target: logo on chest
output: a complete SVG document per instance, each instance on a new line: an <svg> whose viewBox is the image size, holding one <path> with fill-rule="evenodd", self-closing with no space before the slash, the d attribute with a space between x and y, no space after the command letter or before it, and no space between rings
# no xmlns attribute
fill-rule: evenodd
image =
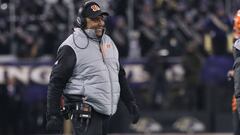
<svg viewBox="0 0 240 135"><path fill-rule="evenodd" d="M113 46L110 44L103 44L100 46L101 52L104 57L108 55L106 54L109 53L109 49Z"/></svg>

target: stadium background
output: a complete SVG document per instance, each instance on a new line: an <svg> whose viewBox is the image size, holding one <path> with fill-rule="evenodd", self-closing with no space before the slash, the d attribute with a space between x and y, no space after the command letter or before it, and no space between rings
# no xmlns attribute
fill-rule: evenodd
<svg viewBox="0 0 240 135"><path fill-rule="evenodd" d="M240 1L235 0L123 0L95 0L107 11L112 15L105 19L108 27L107 32L114 40L119 50L121 61L125 66L130 84L135 94L142 113L142 117L139 123L134 126L129 124L129 117L125 107L120 104L120 108L111 125L111 133L170 133L174 132L181 133L208 132L215 133L220 132L231 133L233 129L232 123L231 102L233 91L233 82L227 78L227 72L232 68L233 60L231 52L233 35L232 27L234 14L240 6ZM72 31L72 25L79 8L83 1L77 0L0 0L0 96L0 134L43 134L48 133L45 128L46 95L48 79L58 46Z"/></svg>

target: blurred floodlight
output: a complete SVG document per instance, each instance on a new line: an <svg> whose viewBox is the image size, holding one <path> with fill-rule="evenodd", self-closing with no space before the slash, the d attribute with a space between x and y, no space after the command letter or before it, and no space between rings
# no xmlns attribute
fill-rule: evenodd
<svg viewBox="0 0 240 135"><path fill-rule="evenodd" d="M169 51L166 49L161 49L158 51L158 55L161 56L168 56L169 55Z"/></svg>
<svg viewBox="0 0 240 135"><path fill-rule="evenodd" d="M3 3L2 5L1 3L1 8L2 10L6 10L8 7L7 3Z"/></svg>

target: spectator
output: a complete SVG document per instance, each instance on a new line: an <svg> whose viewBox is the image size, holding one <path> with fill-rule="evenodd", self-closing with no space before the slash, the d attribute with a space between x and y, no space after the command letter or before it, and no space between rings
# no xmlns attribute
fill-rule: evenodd
<svg viewBox="0 0 240 135"><path fill-rule="evenodd" d="M112 35L114 42L115 42L119 52L119 56L123 58L126 58L128 56L129 48L128 36L126 20L125 19L123 16L120 16L116 17L115 25L115 29L113 30Z"/></svg>
<svg viewBox="0 0 240 135"><path fill-rule="evenodd" d="M156 44L158 36L156 22L152 9L153 7L151 3L145 2L143 5L143 11L142 9L139 15L139 20L141 21L141 25L139 27L140 35L139 40L141 51L141 56L146 56L146 55L151 49Z"/></svg>
<svg viewBox="0 0 240 135"><path fill-rule="evenodd" d="M229 17L226 14L222 5L221 4L217 4L215 8L214 12L209 15L207 20L206 21L206 25L205 27L206 31L205 42L208 38L208 44L205 44L205 48L208 52L209 54L220 55L229 55L228 48L228 35L231 30L231 21Z"/></svg>
<svg viewBox="0 0 240 135"><path fill-rule="evenodd" d="M185 98L187 110L192 110L196 111L196 110L200 109L199 104L200 97L199 99L200 94L199 89L200 91L200 76L202 65L202 58L197 49L196 43L192 42L187 46L186 52L183 56L183 59L182 64L185 71L185 84L186 96Z"/></svg>

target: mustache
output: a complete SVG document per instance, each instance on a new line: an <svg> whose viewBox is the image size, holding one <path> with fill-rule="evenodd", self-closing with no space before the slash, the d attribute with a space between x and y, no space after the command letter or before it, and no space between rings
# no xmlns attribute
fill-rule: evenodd
<svg viewBox="0 0 240 135"><path fill-rule="evenodd" d="M103 26L98 26L91 28L94 29L105 29L106 28L105 25Z"/></svg>
<svg viewBox="0 0 240 135"><path fill-rule="evenodd" d="M92 28L96 30L101 29L105 29L105 27L95 27L97 28Z"/></svg>

